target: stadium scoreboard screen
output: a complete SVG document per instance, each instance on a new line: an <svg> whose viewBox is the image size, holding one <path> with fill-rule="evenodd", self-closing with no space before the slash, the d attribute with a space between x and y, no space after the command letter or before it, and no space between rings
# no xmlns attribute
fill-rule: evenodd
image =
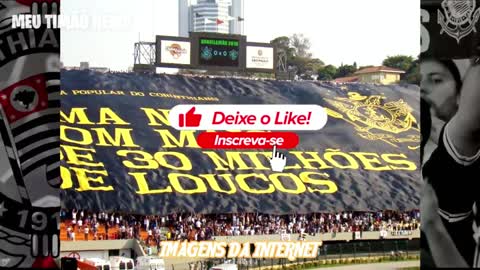
<svg viewBox="0 0 480 270"><path fill-rule="evenodd" d="M201 32L191 32L189 37L160 36L156 35L156 67L168 67L190 69L197 69L217 71L250 72L273 72L276 65L275 48L269 43L246 42L246 36L238 35Z"/></svg>
<svg viewBox="0 0 480 270"><path fill-rule="evenodd" d="M232 67L239 67L240 61L239 62L240 54L240 41L232 39L212 38L199 38L198 63L203 66L209 66Z"/></svg>

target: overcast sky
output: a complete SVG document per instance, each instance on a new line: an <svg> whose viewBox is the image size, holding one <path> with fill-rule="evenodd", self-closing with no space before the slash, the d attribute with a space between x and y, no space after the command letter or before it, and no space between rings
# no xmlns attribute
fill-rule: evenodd
<svg viewBox="0 0 480 270"><path fill-rule="evenodd" d="M400 54L417 57L420 49L420 0L414 0L245 0L244 31L248 41L259 42L268 42L278 36L289 36L295 33L302 33L311 40L311 53L326 63L338 66L342 63L351 65L355 60L358 65L380 65L383 59L389 56ZM134 43L139 40L154 42L154 35L178 35L178 0L71 0L62 2L62 15L80 15L83 23L82 27L74 29L63 28L61 35L61 57L65 66L79 66L80 61L88 61L90 66L110 68L116 70L124 70L133 65ZM111 26L98 27L98 22L108 20L112 21Z"/></svg>

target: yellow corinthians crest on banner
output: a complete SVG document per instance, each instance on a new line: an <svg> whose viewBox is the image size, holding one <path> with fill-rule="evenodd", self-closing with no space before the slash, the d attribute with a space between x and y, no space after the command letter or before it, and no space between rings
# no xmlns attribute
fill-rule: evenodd
<svg viewBox="0 0 480 270"><path fill-rule="evenodd" d="M328 115L334 118L341 119L353 125L359 136L368 140L381 140L393 146L398 147L402 144L407 144L409 149L417 149L420 141L420 132L415 118L412 114L412 109L406 102L401 99L396 101L384 102L386 96L380 95L363 96L356 92L349 92L348 97L324 98L336 110L327 108Z"/></svg>

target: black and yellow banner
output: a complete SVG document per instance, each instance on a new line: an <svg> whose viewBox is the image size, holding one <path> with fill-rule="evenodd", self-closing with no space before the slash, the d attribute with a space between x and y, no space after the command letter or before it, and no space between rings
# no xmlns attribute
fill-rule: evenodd
<svg viewBox="0 0 480 270"><path fill-rule="evenodd" d="M418 209L420 184L419 159L419 132L417 122L419 114L419 89L415 86L383 86L361 85L335 86L327 83L266 81L189 77L170 75L103 74L83 71L62 71L61 154L61 170L65 207L97 210L131 212L143 214L162 214L183 211L210 213L223 213L232 212L301 213L325 211L395 209ZM169 109L178 104L195 104L317 104L328 108L329 119L324 129L313 132L299 132L300 142L298 148L285 151L288 165L282 173L271 172L269 162L271 151L240 150L232 151L200 149L196 141L197 131L178 131L169 126L168 115Z"/></svg>

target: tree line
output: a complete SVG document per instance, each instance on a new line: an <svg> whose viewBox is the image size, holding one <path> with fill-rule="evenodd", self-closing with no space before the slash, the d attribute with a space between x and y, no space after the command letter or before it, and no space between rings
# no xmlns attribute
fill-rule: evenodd
<svg viewBox="0 0 480 270"><path fill-rule="evenodd" d="M277 49L286 52L287 64L290 72L293 72L301 78L310 79L314 76L319 80L332 80L338 78L352 76L356 71L372 66L362 66L358 67L356 61L352 64L342 64L338 67L330 64L326 65L323 61L318 58L314 58L310 50L311 44L309 39L302 34L293 34L291 37L283 36L275 38L271 42ZM401 81L408 83L419 84L419 66L418 59L404 55L397 55L393 56L389 56L383 60L381 65L405 71L401 76Z"/></svg>

